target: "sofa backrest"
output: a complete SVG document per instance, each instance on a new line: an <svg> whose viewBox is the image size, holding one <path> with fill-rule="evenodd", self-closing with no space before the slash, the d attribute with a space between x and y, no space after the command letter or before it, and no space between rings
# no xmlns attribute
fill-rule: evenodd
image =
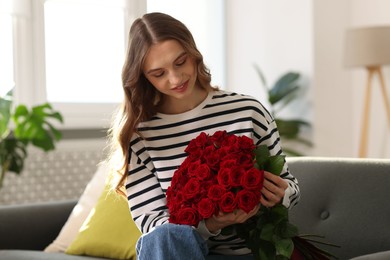
<svg viewBox="0 0 390 260"><path fill-rule="evenodd" d="M331 252L340 259L347 259L361 255L383 251L390 250L390 159L363 159L341 158L299 157L287 158L291 173L298 179L301 192L300 203L290 211L290 222L298 226L300 234L310 234L323 235L325 241L337 244L341 248L327 247L320 246Z"/></svg>

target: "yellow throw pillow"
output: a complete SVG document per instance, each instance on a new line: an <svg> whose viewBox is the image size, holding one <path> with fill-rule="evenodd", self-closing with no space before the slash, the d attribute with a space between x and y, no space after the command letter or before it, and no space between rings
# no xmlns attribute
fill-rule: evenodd
<svg viewBox="0 0 390 260"><path fill-rule="evenodd" d="M64 253L75 255L84 255L117 259L136 259L135 245L141 234L132 219L129 209L126 197L112 190L110 178L94 209L92 210L80 229L78 234Z"/></svg>

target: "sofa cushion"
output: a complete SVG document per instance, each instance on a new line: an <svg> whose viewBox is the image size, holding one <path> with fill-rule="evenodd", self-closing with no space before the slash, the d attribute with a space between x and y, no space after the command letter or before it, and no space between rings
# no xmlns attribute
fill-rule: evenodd
<svg viewBox="0 0 390 260"><path fill-rule="evenodd" d="M135 245L141 233L135 224L131 216L126 196L117 193L113 188L112 184L117 182L112 180L110 175L104 191L101 195L97 204L81 227L78 235L65 252L69 254L80 255L86 255L119 259L135 259Z"/></svg>
<svg viewBox="0 0 390 260"><path fill-rule="evenodd" d="M0 249L12 249L35 250L43 250L56 237L66 221L70 213L76 204L76 201L58 201L56 202L51 202L28 204L0 206Z"/></svg>
<svg viewBox="0 0 390 260"><path fill-rule="evenodd" d="M25 250L0 250L0 259L9 260L27 260L25 259L32 260L104 260L102 259L106 260L108 259L92 257L78 256L73 256L67 255L63 253L50 253L41 251Z"/></svg>
<svg viewBox="0 0 390 260"><path fill-rule="evenodd" d="M101 163L98 167L92 178L87 185L77 204L73 209L70 215L65 224L62 228L60 232L54 241L47 246L44 250L46 252L64 252L75 238L78 233L80 228L92 209L96 204L100 196L103 191L106 179L108 175L109 170L106 163Z"/></svg>
<svg viewBox="0 0 390 260"><path fill-rule="evenodd" d="M386 252L381 252L365 255L353 258L350 260L389 260L390 258L390 251L384 251Z"/></svg>
<svg viewBox="0 0 390 260"><path fill-rule="evenodd" d="M390 212L388 197L390 185L390 159L371 159L345 158L297 157L288 159L289 166L293 175L298 179L301 192L301 198L297 206L290 211L290 222L298 226L301 234L315 234L325 236L324 240L340 246L340 248L326 248L340 259L349 259L353 257L390 250L390 228L388 228Z"/></svg>

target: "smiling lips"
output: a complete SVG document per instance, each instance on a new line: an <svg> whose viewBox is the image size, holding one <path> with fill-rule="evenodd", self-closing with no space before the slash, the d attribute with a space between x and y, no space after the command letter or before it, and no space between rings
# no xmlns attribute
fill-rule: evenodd
<svg viewBox="0 0 390 260"><path fill-rule="evenodd" d="M187 89L188 83L188 79L186 82L181 85L178 86L172 89L174 91L179 92L183 92Z"/></svg>

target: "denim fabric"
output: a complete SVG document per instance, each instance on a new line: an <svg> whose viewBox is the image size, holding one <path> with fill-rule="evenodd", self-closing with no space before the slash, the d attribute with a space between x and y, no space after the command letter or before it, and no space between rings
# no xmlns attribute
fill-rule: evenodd
<svg viewBox="0 0 390 260"><path fill-rule="evenodd" d="M177 259L194 260L204 260L208 252L207 244L201 237L192 227L185 225L176 225L167 223L156 228L152 231L141 236L136 245L137 255L137 260L173 260Z"/></svg>
<svg viewBox="0 0 390 260"><path fill-rule="evenodd" d="M137 256L137 260L217 260L251 260L254 258L250 256L232 256L212 255L208 255L208 251L207 244L198 233L198 232L191 227L186 225L178 225L167 223L156 228L152 231L141 236L138 241L136 246Z"/></svg>

